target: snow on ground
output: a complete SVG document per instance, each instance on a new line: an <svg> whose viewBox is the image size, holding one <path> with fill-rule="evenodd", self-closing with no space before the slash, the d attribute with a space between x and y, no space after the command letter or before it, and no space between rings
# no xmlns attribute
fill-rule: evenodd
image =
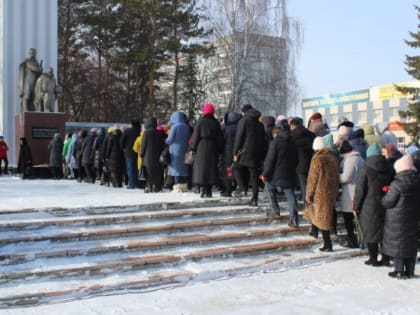
<svg viewBox="0 0 420 315"><path fill-rule="evenodd" d="M375 268L366 266L363 262L367 257L361 257L329 261L274 271L230 278L227 274L223 280L204 282L192 282L184 286L153 290L149 292L130 292L98 297L87 298L74 301L32 307L14 308L0 310L0 315L36 315L49 314L72 315L91 315L104 314L108 315L167 314L191 315L200 314L306 314L310 315L327 314L397 315L420 314L420 276L410 280L397 280L389 278L387 274L392 268L379 267ZM0 178L0 211L60 207L79 207L120 205L134 205L161 202L192 202L201 200L198 195L192 193L176 194L172 193L146 194L139 190L116 189L88 184L79 184L74 181L58 180L23 180L9 176Z"/></svg>

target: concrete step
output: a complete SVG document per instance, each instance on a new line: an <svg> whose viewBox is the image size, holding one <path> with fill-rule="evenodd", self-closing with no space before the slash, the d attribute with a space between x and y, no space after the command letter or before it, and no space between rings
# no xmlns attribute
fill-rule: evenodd
<svg viewBox="0 0 420 315"><path fill-rule="evenodd" d="M126 253L136 251L150 251L182 246L213 244L219 242L234 242L244 240L272 238L292 234L301 234L307 232L310 228L308 224L301 225L299 228L277 225L271 226L250 228L239 230L223 231L204 233L171 235L159 237L158 236L147 239L136 239L119 240L111 242L92 242L88 244L78 242L74 242L68 247L66 243L50 244L46 250L44 243L38 248L31 248L31 246L26 246L19 251L19 247L15 246L10 250L0 252L0 265L11 264L26 263L39 258L53 258L77 256L97 255L121 252Z"/></svg>
<svg viewBox="0 0 420 315"><path fill-rule="evenodd" d="M361 255L365 253L355 249L351 250L340 248L335 248L334 252L330 253L319 252L315 246L301 250L291 250L269 255L261 255L207 262L203 261L190 263L182 268L163 267L145 272L136 272L120 274L113 274L96 278L90 278L82 279L73 277L65 279L53 279L43 282L29 280L25 282L25 286L18 284L10 283L6 286L0 286L0 308L7 308L36 305L46 303L62 302L74 299L86 298L99 295L108 295L135 292L145 292L162 288L172 288L200 281L208 281L244 275L259 272L275 272L317 264Z"/></svg>
<svg viewBox="0 0 420 315"><path fill-rule="evenodd" d="M149 268L158 266L169 265L175 266L186 262L200 260L205 258L210 259L251 255L291 249L307 248L320 242L312 238L295 238L272 241L259 241L241 244L234 244L226 246L214 246L196 249L186 248L174 251L162 252L158 254L149 254L131 255L125 258L118 259L85 264L85 262L77 264L72 264L70 260L66 261L61 265L46 265L39 268L16 271L4 272L0 273L0 283L9 283L12 281L45 278L51 279L56 278L90 276L90 277L107 275L122 272L128 272L138 270L144 271Z"/></svg>
<svg viewBox="0 0 420 315"><path fill-rule="evenodd" d="M113 227L81 227L79 228L70 226L62 229L47 229L44 231L34 233L30 231L21 231L18 233L0 233L0 247L9 244L24 242L36 242L40 241L61 242L79 240L106 239L136 235L145 235L167 233L184 232L202 229L208 229L215 230L229 227L230 226L252 226L259 225L270 224L274 221L265 215L248 215L244 216L199 220L186 220L170 223L149 223L142 225L124 225Z"/></svg>

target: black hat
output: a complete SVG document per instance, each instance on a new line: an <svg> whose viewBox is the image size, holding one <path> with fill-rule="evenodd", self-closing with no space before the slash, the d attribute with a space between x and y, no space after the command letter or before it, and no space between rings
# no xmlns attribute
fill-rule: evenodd
<svg viewBox="0 0 420 315"><path fill-rule="evenodd" d="M354 127L354 123L350 121L346 120L342 121L338 126L338 129L341 125L342 126L353 128Z"/></svg>
<svg viewBox="0 0 420 315"><path fill-rule="evenodd" d="M247 104L243 106L241 110L241 112L246 113L248 110L253 109L252 105L248 104Z"/></svg>
<svg viewBox="0 0 420 315"><path fill-rule="evenodd" d="M340 154L345 154L352 151L353 149L353 148L350 143L346 140L344 140L341 145L339 151Z"/></svg>

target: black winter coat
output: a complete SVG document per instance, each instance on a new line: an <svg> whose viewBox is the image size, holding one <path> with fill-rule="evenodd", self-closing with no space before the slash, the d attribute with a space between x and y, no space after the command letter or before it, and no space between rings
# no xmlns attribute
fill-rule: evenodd
<svg viewBox="0 0 420 315"><path fill-rule="evenodd" d="M48 146L48 150L50 151L49 156L49 166L52 167L61 167L62 161L62 154L61 156L63 144L60 134L55 134L53 139L51 141Z"/></svg>
<svg viewBox="0 0 420 315"><path fill-rule="evenodd" d="M307 175L309 171L311 160L314 152L312 148L313 141L316 135L303 126L298 126L293 130L291 131L291 135L294 142L297 148L298 152L298 156L299 160L296 169L296 173L299 174Z"/></svg>
<svg viewBox="0 0 420 315"><path fill-rule="evenodd" d="M120 139L120 144L124 154L125 158L129 158L136 159L137 162L137 153L133 151L133 146L135 141L139 135L141 128L137 126L132 126L132 127L125 130Z"/></svg>
<svg viewBox="0 0 420 315"><path fill-rule="evenodd" d="M293 142L289 131L281 131L276 138L271 141L268 153L265 159L264 164L263 175L270 184L277 187L287 188L291 188L295 187L296 167L298 163L298 152L296 146Z"/></svg>
<svg viewBox="0 0 420 315"><path fill-rule="evenodd" d="M238 121L240 120L241 116L240 114L235 112L231 112L226 119L225 118L226 124L224 130L224 145L225 143L224 150L224 167L231 167L231 166L233 162L233 151ZM228 118L230 117L231 119Z"/></svg>
<svg viewBox="0 0 420 315"><path fill-rule="evenodd" d="M110 171L119 172L123 172L124 170L124 153L120 145L121 131L122 130L117 129L115 130L114 130L110 139L107 146L106 156L107 162L107 167L108 165Z"/></svg>
<svg viewBox="0 0 420 315"><path fill-rule="evenodd" d="M28 144L26 139L21 140L18 161L18 168L17 172L19 173L23 173L25 171L25 167L30 166L32 166L33 162L32 158L31 149L29 145Z"/></svg>
<svg viewBox="0 0 420 315"><path fill-rule="evenodd" d="M94 148L94 144L96 137L96 136L91 133L89 133L83 142L82 147L83 156L82 157L82 166L93 166L94 164L95 153Z"/></svg>
<svg viewBox="0 0 420 315"><path fill-rule="evenodd" d="M193 183L200 185L216 184L219 179L218 167L219 155L223 154L224 144L223 136L219 122L215 119L213 115L204 115L197 123L194 129L192 140L191 148L195 153L195 158L193 166Z"/></svg>
<svg viewBox="0 0 420 315"><path fill-rule="evenodd" d="M233 151L234 155L239 155L238 162L239 165L252 168L260 168L263 160L264 160L267 150L267 145L265 139L265 133L263 125L258 120L260 113L253 109L249 109L239 121L237 131L235 138L234 149Z"/></svg>
<svg viewBox="0 0 420 315"><path fill-rule="evenodd" d="M146 168L147 174L147 182L155 184L161 184L163 177L163 165L159 161L160 154L163 150L164 146L164 140L165 140L163 132L156 130L157 124L156 118L150 117L145 124L145 129L142 140L141 147L140 155L142 158L142 165Z"/></svg>
<svg viewBox="0 0 420 315"><path fill-rule="evenodd" d="M382 205L381 201L385 193L382 188L389 185L393 177L393 172L384 156L372 156L366 159L366 162L359 175L356 185L353 209L359 213L364 240L368 243L377 243L382 242L385 217L385 210Z"/></svg>
<svg viewBox="0 0 420 315"><path fill-rule="evenodd" d="M415 170L406 170L397 174L392 182L388 191L382 200L382 206L386 209L385 216L385 223L383 241L383 252L388 256L400 258L412 258L416 256L417 252L418 223L420 218L420 180Z"/></svg>

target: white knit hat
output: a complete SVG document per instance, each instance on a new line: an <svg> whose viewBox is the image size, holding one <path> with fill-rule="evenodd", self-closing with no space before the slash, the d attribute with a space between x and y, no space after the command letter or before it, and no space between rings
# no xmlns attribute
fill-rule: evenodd
<svg viewBox="0 0 420 315"><path fill-rule="evenodd" d="M415 166L414 165L413 160L410 154L406 154L395 162L394 167L394 168L396 171L396 173L399 173L403 171L410 170L417 170Z"/></svg>
<svg viewBox="0 0 420 315"><path fill-rule="evenodd" d="M317 151L322 149L326 147L325 141L324 141L323 137L316 137L313 142L313 143L312 147L314 151Z"/></svg>

